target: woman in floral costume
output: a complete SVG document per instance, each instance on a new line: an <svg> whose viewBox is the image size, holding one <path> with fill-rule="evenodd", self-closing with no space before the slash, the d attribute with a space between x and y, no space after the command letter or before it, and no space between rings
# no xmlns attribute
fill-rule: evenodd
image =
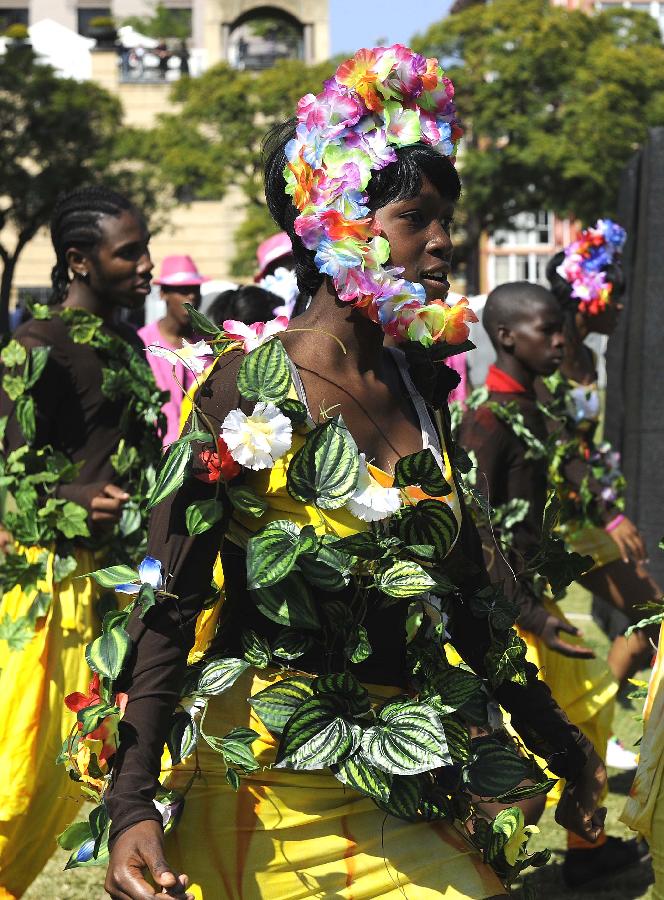
<svg viewBox="0 0 664 900"><path fill-rule="evenodd" d="M86 691L90 676L85 657L86 644L99 632L100 592L84 575L106 561L131 562L143 556L144 527L140 506L160 458L158 427L160 399L141 346L133 332L114 323L121 308L140 308L148 291L152 264L147 250L148 232L142 215L127 199L103 187L81 189L61 198L52 217L52 236L57 259L53 270L54 306L33 305L31 319L20 327L2 352L2 389L0 399L2 435L2 525L14 539L5 547L0 592L0 898L20 897L55 850L55 838L76 811L74 787L62 768L54 772L53 763L69 731L71 714L62 705L69 691Z"/></svg>
<svg viewBox="0 0 664 900"><path fill-rule="evenodd" d="M580 579L583 586L624 612L634 624L641 619L644 606L661 598L662 592L646 569L646 550L641 535L624 513L624 479L620 471L618 454L606 443L598 443L596 439L600 416L600 404L595 357L583 341L589 333L609 335L614 331L623 307L620 301L624 286L620 255L626 238L625 230L608 218L583 231L579 238L552 259L546 269L553 291L565 313L565 356L559 372L540 386L539 397L551 414L548 419L550 433L558 436L558 448L551 471L552 486L561 500L560 524L569 548L592 557L596 566ZM646 630L636 630L629 639L619 634L613 642L608 658L609 667L620 684L649 662L652 654L649 637L657 637Z"/></svg>
<svg viewBox="0 0 664 900"><path fill-rule="evenodd" d="M546 790L551 784L490 725L487 688L509 709L526 745L571 780L557 812L561 822L594 839L602 817L595 804L605 776L591 745L563 716L534 670L523 662L523 647L510 628L515 614L487 582L479 541L463 505L455 471L463 456L451 443L447 410L434 405L455 383L442 358L466 346L468 306L447 306L451 219L460 188L451 157L459 134L449 82L438 65L398 45L361 51L341 66L319 95L301 98L296 119L273 133L266 146L266 192L272 215L292 239L299 286L313 301L294 325L224 322L222 331L195 316L216 358L182 437L157 477L147 560L126 584L110 569L95 573L99 580L136 596L126 621L108 620L106 645L94 644L88 656L101 680L101 701L89 704L72 735L69 761L76 778L91 778L76 762L89 729L103 720L109 733L119 721L120 742L104 804L91 815L87 837L72 853L71 865L105 858L107 834L111 850L106 886L112 897L141 898L157 895L144 878L149 870L161 896L206 898L409 897L485 898L495 896L524 864L547 858L527 853L528 828L519 809L507 808L493 820L480 816L474 800L500 798L504 806L526 794ZM108 679L111 642L125 660L120 678ZM450 640L474 671L450 664L444 649ZM485 736L471 745L469 727L482 725ZM384 349L385 334L409 350Z"/></svg>

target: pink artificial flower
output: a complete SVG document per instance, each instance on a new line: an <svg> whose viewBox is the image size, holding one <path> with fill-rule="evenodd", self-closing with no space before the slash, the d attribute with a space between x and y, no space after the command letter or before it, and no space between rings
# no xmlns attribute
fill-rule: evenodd
<svg viewBox="0 0 664 900"><path fill-rule="evenodd" d="M288 317L280 316L268 322L257 322L250 325L234 320L224 320L223 325L224 334L229 340L241 342L245 354L250 352L278 333L285 331L289 323Z"/></svg>
<svg viewBox="0 0 664 900"><path fill-rule="evenodd" d="M356 99L346 93L342 93L338 85L334 85L319 95L307 94L298 102L297 113L298 120L305 125L308 129L317 128L325 129L327 138L334 138L346 128L356 124L363 114L362 104Z"/></svg>

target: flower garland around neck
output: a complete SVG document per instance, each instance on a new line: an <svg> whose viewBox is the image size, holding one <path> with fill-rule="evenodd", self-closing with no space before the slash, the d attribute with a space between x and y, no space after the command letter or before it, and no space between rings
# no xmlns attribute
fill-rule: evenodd
<svg viewBox="0 0 664 900"><path fill-rule="evenodd" d="M397 161L396 148L422 143L437 147L444 156L453 157L462 132L456 116L453 85L435 58L426 58L398 44L387 48L362 49L340 66L319 95L304 95L298 103L296 136L286 147L285 187L299 213L293 227L307 249L316 250L315 263L320 273L331 278L339 299L359 308L397 342L416 341L427 347L435 343L462 344L468 337L468 322L478 321L463 297L453 308L440 299L427 303L424 286L401 278L403 268L384 266L390 255L389 242L380 235L380 225L369 210L366 190L372 173Z"/></svg>
<svg viewBox="0 0 664 900"><path fill-rule="evenodd" d="M563 260L555 271L572 286L571 296L579 301L579 311L595 315L603 311L611 301L613 285L607 278L606 269L620 256L626 240L626 232L621 226L609 219L599 219L595 225L582 231L580 237L565 248Z"/></svg>

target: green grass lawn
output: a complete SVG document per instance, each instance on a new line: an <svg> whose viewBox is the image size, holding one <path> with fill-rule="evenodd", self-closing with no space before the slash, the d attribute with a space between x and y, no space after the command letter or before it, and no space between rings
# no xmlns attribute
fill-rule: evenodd
<svg viewBox="0 0 664 900"><path fill-rule="evenodd" d="M523 879L527 884L536 888L539 900L556 900L563 897L567 900L586 900L589 896L600 894L604 900L632 900L651 897L652 870L649 864L634 868L622 874L592 884L584 891L569 891L565 887L559 874L565 848L565 834L555 823L552 809L547 809L539 825L541 832L536 839L536 847L550 847L553 859L544 869L534 870ZM68 855L62 851L57 851L43 872L24 896L26 900L101 900L105 895L103 889L103 871L97 868L62 871ZM606 658L609 642L589 618L590 595L575 586L563 603L563 608L575 624L582 629L587 642L593 647L599 658ZM610 834L628 838L634 835L618 821L631 781L631 774L610 770L607 827ZM615 732L630 748L642 733L637 708L627 708L619 703L616 708ZM518 889L513 893L517 899L522 895Z"/></svg>

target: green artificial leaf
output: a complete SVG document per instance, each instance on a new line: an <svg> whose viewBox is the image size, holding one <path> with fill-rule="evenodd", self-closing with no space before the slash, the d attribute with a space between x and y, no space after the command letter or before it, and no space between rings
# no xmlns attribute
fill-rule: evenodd
<svg viewBox="0 0 664 900"><path fill-rule="evenodd" d="M29 642L33 638L35 633L33 624L28 619L26 615L13 620L6 613L0 621L0 640L6 642L9 650L13 652L21 651Z"/></svg>
<svg viewBox="0 0 664 900"><path fill-rule="evenodd" d="M268 503L264 498L260 497L250 488L246 486L232 486L228 485L225 489L227 497L235 509L244 514L259 518L268 510Z"/></svg>
<svg viewBox="0 0 664 900"><path fill-rule="evenodd" d="M435 587L435 581L418 563L408 560L397 560L378 570L375 575L375 585L377 589L387 596L397 599L412 598L430 591Z"/></svg>
<svg viewBox="0 0 664 900"><path fill-rule="evenodd" d="M245 772L249 772L257 770L259 766L251 749L245 742L238 741L231 739L227 736L221 740L221 750L228 765L238 766Z"/></svg>
<svg viewBox="0 0 664 900"><path fill-rule="evenodd" d="M226 773L226 778L228 783L234 791L238 791L241 785L241 781L239 776L235 770L229 768Z"/></svg>
<svg viewBox="0 0 664 900"><path fill-rule="evenodd" d="M458 764L466 763L469 759L471 754L471 743L470 734L468 728L456 718L450 717L446 717L441 720L446 737L448 749L453 763Z"/></svg>
<svg viewBox="0 0 664 900"><path fill-rule="evenodd" d="M308 630L317 630L320 626L320 620L315 603L302 577L295 573L291 573L277 584L254 591L252 595L256 606L262 614L276 623L294 628L302 628Z"/></svg>
<svg viewBox="0 0 664 900"><path fill-rule="evenodd" d="M80 308L74 308L70 307L61 311L60 315L62 319L68 326L69 334L71 338L75 343L84 344L88 344L95 336L98 330L102 327L103 323L102 319L87 311Z"/></svg>
<svg viewBox="0 0 664 900"><path fill-rule="evenodd" d="M370 531L349 535L348 537L336 540L330 544L332 548L340 550L352 557L353 556L369 561L374 561L380 559L386 553L380 545L375 535Z"/></svg>
<svg viewBox="0 0 664 900"><path fill-rule="evenodd" d="M75 556L71 555L61 556L56 554L54 559L53 568L53 581L58 584L68 578L77 569L77 561Z"/></svg>
<svg viewBox="0 0 664 900"><path fill-rule="evenodd" d="M293 427L302 425L308 420L308 413L306 405L300 401L295 399L287 398L279 404L280 411L290 419Z"/></svg>
<svg viewBox="0 0 664 900"><path fill-rule="evenodd" d="M215 499L207 499L209 500L196 501L188 506L185 513L185 519L187 530L190 535L196 535L201 534L209 530L215 524L222 519L224 512L224 508L222 503Z"/></svg>
<svg viewBox="0 0 664 900"><path fill-rule="evenodd" d="M250 747L255 740L261 736L255 730L242 726L233 729L224 736L223 740L230 740L243 743Z"/></svg>
<svg viewBox="0 0 664 900"><path fill-rule="evenodd" d="M326 695L319 695L304 701L296 710L285 725L277 756L276 768L292 768L298 770L321 769L338 762L355 752L360 743L361 733L359 726L351 724L338 714L338 705L333 697Z"/></svg>
<svg viewBox="0 0 664 900"><path fill-rule="evenodd" d="M41 376L44 370L50 354L50 348L45 346L39 346L31 349L29 360L24 376L25 380L26 389L32 388L37 382Z"/></svg>
<svg viewBox="0 0 664 900"><path fill-rule="evenodd" d="M257 716L270 731L276 734L280 734L288 721L299 706L313 695L311 684L313 679L301 676L284 679L262 690L250 698L249 702Z"/></svg>
<svg viewBox="0 0 664 900"><path fill-rule="evenodd" d="M359 625L354 634L349 640L346 649L346 654L352 663L358 664L367 659L373 651L369 641L367 631L364 626Z"/></svg>
<svg viewBox="0 0 664 900"><path fill-rule="evenodd" d="M77 577L82 578L90 577L99 585L103 588L112 588L118 585L140 581L140 577L138 571L126 565L118 565L97 570Z"/></svg>
<svg viewBox="0 0 664 900"><path fill-rule="evenodd" d="M1 572L4 589L8 590L15 585L19 585L24 592L36 587L37 583L46 578L47 554L43 552L32 564L23 553L8 552L3 560Z"/></svg>
<svg viewBox="0 0 664 900"><path fill-rule="evenodd" d="M537 566L538 572L549 580L553 594L558 594L592 568L594 564L592 557L574 552L568 552L563 541L552 539L547 542L544 552L545 560Z"/></svg>
<svg viewBox="0 0 664 900"><path fill-rule="evenodd" d="M300 540L301 529L289 520L277 520L270 523L248 541L246 562L248 589L253 590L273 585L285 578L292 570L300 554L308 548L308 543Z"/></svg>
<svg viewBox="0 0 664 900"><path fill-rule="evenodd" d="M257 668L265 668L270 664L272 653L268 641L256 632L250 629L242 631L241 638L241 644L245 660L251 665Z"/></svg>
<svg viewBox="0 0 664 900"><path fill-rule="evenodd" d="M16 401L25 391L26 387L24 377L20 376L5 374L2 380L2 385L3 389L11 401Z"/></svg>
<svg viewBox="0 0 664 900"><path fill-rule="evenodd" d="M111 702L102 701L91 706L85 707L77 712L77 721L80 727L81 736L86 736L94 731L110 716L118 716L121 711L115 704Z"/></svg>
<svg viewBox="0 0 664 900"><path fill-rule="evenodd" d="M371 707L369 694L365 687L361 684L355 676L348 672L331 674L317 677L312 684L312 688L315 694L333 696L339 708L345 713L355 716L361 716L369 712Z"/></svg>
<svg viewBox="0 0 664 900"><path fill-rule="evenodd" d="M311 431L307 436L303 445L294 455L289 465L287 477L287 488L290 495L297 501L314 504L323 509L335 509L343 506L356 490L359 473L359 453L354 441L340 416L335 416Z"/></svg>
<svg viewBox="0 0 664 900"><path fill-rule="evenodd" d="M188 314L192 329L194 333L214 337L218 337L222 335L221 330L203 314L198 311L193 305L185 302L184 306Z"/></svg>
<svg viewBox="0 0 664 900"><path fill-rule="evenodd" d="M416 453L405 456L398 460L395 467L394 486L401 488L412 485L417 485L427 494L432 497L442 497L452 492L452 486L446 481L431 449L427 448Z"/></svg>
<svg viewBox="0 0 664 900"><path fill-rule="evenodd" d="M241 395L248 400L268 402L278 405L286 399L292 382L288 358L281 342L273 337L246 355L242 361L237 378L237 387Z"/></svg>
<svg viewBox="0 0 664 900"><path fill-rule="evenodd" d="M436 711L440 716L447 716L463 707L475 694L480 693L484 695L483 682L475 673L456 667L451 667L436 674L434 684L436 693L432 695L427 695L426 700Z"/></svg>
<svg viewBox="0 0 664 900"><path fill-rule="evenodd" d="M16 400L15 412L18 423L26 443L31 444L35 441L36 433L35 400L30 394L24 394Z"/></svg>
<svg viewBox="0 0 664 900"><path fill-rule="evenodd" d="M208 445L214 445L214 441L212 435L207 431L197 429L193 429L171 443L168 447L168 451L177 450L186 445L195 442L199 442Z"/></svg>
<svg viewBox="0 0 664 900"><path fill-rule="evenodd" d="M172 445L159 471L154 485L148 497L147 510L151 509L161 502L171 494L180 488L184 481L192 456L191 441L177 445Z"/></svg>
<svg viewBox="0 0 664 900"><path fill-rule="evenodd" d="M27 352L25 347L15 339L11 339L0 353L0 359L5 367L10 368L17 366L23 365L27 358Z"/></svg>
<svg viewBox="0 0 664 900"><path fill-rule="evenodd" d="M198 694L209 696L221 694L230 688L244 671L249 667L249 663L243 659L228 657L221 657L209 661L203 667L200 674L196 690Z"/></svg>
<svg viewBox="0 0 664 900"><path fill-rule="evenodd" d="M517 787L532 771L531 762L492 738L479 738L472 743L471 759L464 770L463 779L469 790L481 797L492 798L500 796Z"/></svg>
<svg viewBox="0 0 664 900"><path fill-rule="evenodd" d="M664 621L664 612L661 612L649 617L642 619L638 622L630 626L625 632L625 637L629 638L634 631L651 626L658 625Z"/></svg>
<svg viewBox="0 0 664 900"><path fill-rule="evenodd" d="M522 800L547 793L555 787L558 782L557 778L551 778L533 784L515 788L507 792L496 797L496 800L501 803L517 803Z"/></svg>
<svg viewBox="0 0 664 900"><path fill-rule="evenodd" d="M519 613L519 608L516 602L505 596L502 585L498 584L491 584L481 589L469 598L470 608L473 615L479 618L489 618L492 628L501 631L509 630L513 625Z"/></svg>
<svg viewBox="0 0 664 900"><path fill-rule="evenodd" d="M312 636L288 629L284 629L278 636L273 643L272 651L275 657L291 661L299 658L309 651L313 645L313 641Z"/></svg>
<svg viewBox="0 0 664 900"><path fill-rule="evenodd" d="M420 779L411 775L407 776L394 775L391 780L389 801L377 803L380 807L392 815L407 821L414 821L419 818L418 814L421 800L421 783Z"/></svg>
<svg viewBox="0 0 664 900"><path fill-rule="evenodd" d="M415 506L407 507L403 510L396 523L398 535L407 545L427 544L435 547L437 558L441 560L446 557L454 543L458 532L458 525L453 512L447 504L438 500L433 500L426 499L418 502Z"/></svg>
<svg viewBox="0 0 664 900"><path fill-rule="evenodd" d="M454 441L451 454L451 463L453 468L463 475L467 475L473 468L473 463L471 457L461 445Z"/></svg>
<svg viewBox="0 0 664 900"><path fill-rule="evenodd" d="M336 543L336 537L325 535L315 554L305 553L298 558L297 565L308 582L313 586L329 592L339 591L348 585L350 578L350 558L345 554L334 548L331 544Z"/></svg>
<svg viewBox="0 0 664 900"><path fill-rule="evenodd" d="M123 627L116 627L100 636L86 647L86 659L92 671L104 677L115 679L120 673L131 648L131 639Z"/></svg>
<svg viewBox="0 0 664 900"><path fill-rule="evenodd" d="M367 763L358 753L348 758L343 760L333 767L334 776L342 783L379 802L385 803L389 802L392 781L392 777L386 773Z"/></svg>
<svg viewBox="0 0 664 900"><path fill-rule="evenodd" d="M57 838L58 845L65 850L72 851L87 840L92 838L89 822L87 820L83 822L76 822L68 826Z"/></svg>
<svg viewBox="0 0 664 900"><path fill-rule="evenodd" d="M137 599L137 607L139 610L139 617L142 621L148 612L156 605L157 599L155 590L151 584L143 583L140 588Z"/></svg>
<svg viewBox="0 0 664 900"><path fill-rule="evenodd" d="M130 612L128 607L122 610L117 609L109 609L103 616L102 627L102 633L109 633L116 627L124 627L128 621Z"/></svg>
<svg viewBox="0 0 664 900"><path fill-rule="evenodd" d="M178 765L195 751L199 735L199 729L197 724L188 712L179 709L173 716L171 722L171 728L167 741L167 745L173 765Z"/></svg>
<svg viewBox="0 0 664 900"><path fill-rule="evenodd" d="M485 656L485 663L491 684L494 689L506 681L513 681L524 686L527 682L524 668L526 653L526 647L523 641L514 632L510 632L506 639L494 640Z"/></svg>
<svg viewBox="0 0 664 900"><path fill-rule="evenodd" d="M379 710L377 724L366 729L362 737L361 754L365 760L383 771L397 775L413 775L429 771L435 768L451 765L452 761L447 746L444 730L440 719L433 709L426 704L408 700L396 700L388 703Z"/></svg>
<svg viewBox="0 0 664 900"><path fill-rule="evenodd" d="M81 506L68 500L60 509L57 518L57 526L64 536L69 539L77 537L89 537L90 534L87 522L87 511Z"/></svg>

